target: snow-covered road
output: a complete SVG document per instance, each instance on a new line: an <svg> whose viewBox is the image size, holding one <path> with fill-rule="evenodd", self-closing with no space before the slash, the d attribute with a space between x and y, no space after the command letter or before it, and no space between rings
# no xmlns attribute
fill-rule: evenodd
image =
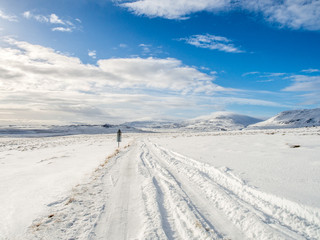
<svg viewBox="0 0 320 240"><path fill-rule="evenodd" d="M114 156L110 156L105 164L101 164L88 181L75 187L70 196L49 204L47 214L35 219L27 234L27 239L320 239L320 213L319 209L294 202L262 191L252 187L231 172L196 160L168 149L156 143L150 138L140 138Z"/></svg>

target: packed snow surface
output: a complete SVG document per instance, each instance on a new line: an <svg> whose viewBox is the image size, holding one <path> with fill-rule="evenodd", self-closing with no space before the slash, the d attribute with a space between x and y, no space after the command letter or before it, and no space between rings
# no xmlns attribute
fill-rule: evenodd
<svg viewBox="0 0 320 240"><path fill-rule="evenodd" d="M0 138L1 149L0 162L0 209L2 216L0 224L0 239L320 239L320 128L304 128L300 129L239 131L213 133L127 134L121 148L116 150L113 135L86 135L45 138Z"/></svg>

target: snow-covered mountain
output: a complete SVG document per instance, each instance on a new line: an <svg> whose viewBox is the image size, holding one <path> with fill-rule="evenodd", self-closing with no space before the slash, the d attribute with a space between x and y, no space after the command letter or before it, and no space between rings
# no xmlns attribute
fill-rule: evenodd
<svg viewBox="0 0 320 240"><path fill-rule="evenodd" d="M246 127L251 124L254 124L263 120L244 115L237 114L229 112L216 112L210 115L200 117L190 120L186 121L182 124L185 125L181 128L185 130L198 131L221 131L236 130L240 130Z"/></svg>
<svg viewBox="0 0 320 240"><path fill-rule="evenodd" d="M123 124L119 125L122 126L124 126L142 130L147 131L154 131L168 129L174 129L179 128L181 127L181 123L176 122L172 121L164 121L158 120L160 121L139 121L127 122Z"/></svg>
<svg viewBox="0 0 320 240"><path fill-rule="evenodd" d="M257 123L262 120L243 115L227 112L216 112L210 115L198 117L190 120L180 121L181 122L173 121L140 121L130 122L124 123L124 125L139 129L146 131L159 132L202 132L209 131L207 132L217 131L240 130L251 124Z"/></svg>
<svg viewBox="0 0 320 240"><path fill-rule="evenodd" d="M285 111L265 121L259 119L244 115L237 114L229 112L216 112L210 115L198 117L190 120L180 121L138 121L128 122L117 125L103 124L105 125L88 125L84 124L80 125L53 126L4 126L0 127L0 136L14 136L18 137L25 136L59 136L66 135L89 134L101 134L116 133L120 129L124 132L203 132L226 131L246 129L265 129L288 128L310 127L315 126L320 126L320 108L315 109L310 109L289 111Z"/></svg>
<svg viewBox="0 0 320 240"><path fill-rule="evenodd" d="M257 123L248 127L248 129L265 129L288 128L292 128L307 127L320 126L320 108L315 108L317 109L310 109L296 110L286 111L282 112L271 118L265 121Z"/></svg>

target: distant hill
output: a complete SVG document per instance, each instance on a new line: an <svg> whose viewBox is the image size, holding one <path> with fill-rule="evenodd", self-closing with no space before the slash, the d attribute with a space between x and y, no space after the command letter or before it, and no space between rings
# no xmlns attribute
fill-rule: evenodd
<svg viewBox="0 0 320 240"><path fill-rule="evenodd" d="M316 126L320 126L320 108L315 108L317 109L308 109L298 110L286 111L282 112L271 118L265 121L254 124L249 126L248 129L263 129L290 128L309 127Z"/></svg>
<svg viewBox="0 0 320 240"><path fill-rule="evenodd" d="M127 122L123 124L117 125L106 124L102 125L86 125L86 124L59 126L49 125L35 126L17 126L13 125L0 127L0 136L30 137L55 136L85 134L106 134L110 133L115 134L119 128L124 132L133 132L137 133L142 132L210 132L223 131L259 129L295 128L304 127L320 126L320 108L310 109L287 111L282 112L275 116L265 121L259 119L244 115L237 114L229 112L216 112L210 115L198 117L190 120L180 121L139 121Z"/></svg>
<svg viewBox="0 0 320 240"><path fill-rule="evenodd" d="M129 126L119 125L112 125L108 124L102 125L90 125L83 124L79 125L73 125L57 126L53 125L37 126L4 126L0 127L0 136L9 136L24 137L59 136L69 135L88 134L101 134L116 133L120 128L124 133L129 132L142 132L142 131Z"/></svg>
<svg viewBox="0 0 320 240"><path fill-rule="evenodd" d="M216 112L210 115L199 117L194 119L185 121L182 128L185 130L200 131L219 131L240 130L245 128L249 125L262 121L261 119L254 118L249 116L237 114L229 112Z"/></svg>
<svg viewBox="0 0 320 240"><path fill-rule="evenodd" d="M257 123L262 120L243 115L227 112L216 112L210 115L198 117L194 119L179 122L161 121L146 121L128 122L124 124L124 125L139 129L146 131L161 132L202 132L209 131L207 132L217 131L221 131L238 130L242 129L251 124Z"/></svg>
<svg viewBox="0 0 320 240"><path fill-rule="evenodd" d="M139 121L127 122L123 124L119 125L122 126L124 126L142 130L147 131L151 131L167 129L171 129L180 128L181 126L181 124L177 122L169 121L162 121L158 120L160 121Z"/></svg>

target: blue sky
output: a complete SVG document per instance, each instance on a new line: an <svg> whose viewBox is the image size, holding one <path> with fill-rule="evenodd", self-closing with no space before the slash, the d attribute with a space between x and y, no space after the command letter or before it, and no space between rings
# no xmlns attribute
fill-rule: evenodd
<svg viewBox="0 0 320 240"><path fill-rule="evenodd" d="M286 0L282 1L266 0L257 1L203 0L130 0L57 0L53 1L31 0L0 1L0 120L1 124L16 123L99 123L108 122L113 123L136 120L180 119L191 118L217 111L230 111L253 116L266 118L284 110L319 107L320 79L320 2L313 0Z"/></svg>

